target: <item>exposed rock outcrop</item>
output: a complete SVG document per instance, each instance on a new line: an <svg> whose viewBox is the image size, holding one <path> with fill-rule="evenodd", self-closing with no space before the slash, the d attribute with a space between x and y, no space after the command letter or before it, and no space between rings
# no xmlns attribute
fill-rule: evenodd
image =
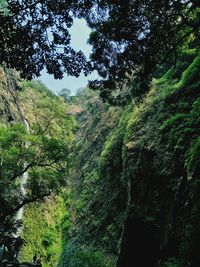
<svg viewBox="0 0 200 267"><path fill-rule="evenodd" d="M5 67L0 67L0 121L5 123L12 123L17 121L21 121L23 120L23 116L17 100L17 93L20 89L20 79L19 75L16 71L4 68Z"/></svg>

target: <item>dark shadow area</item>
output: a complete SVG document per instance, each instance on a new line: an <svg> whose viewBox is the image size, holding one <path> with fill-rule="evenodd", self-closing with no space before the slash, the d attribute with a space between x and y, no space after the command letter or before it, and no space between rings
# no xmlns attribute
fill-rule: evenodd
<svg viewBox="0 0 200 267"><path fill-rule="evenodd" d="M121 250L117 264L117 267L155 267L157 261L159 257L159 245L156 239L157 234L156 233L156 227L150 223L146 223L141 220L133 218L128 218L126 222L124 236L124 241L123 239Z"/></svg>

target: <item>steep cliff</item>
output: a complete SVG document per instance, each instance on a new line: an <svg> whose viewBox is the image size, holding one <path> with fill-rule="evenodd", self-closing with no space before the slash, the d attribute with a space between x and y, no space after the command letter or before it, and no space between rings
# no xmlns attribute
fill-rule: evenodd
<svg viewBox="0 0 200 267"><path fill-rule="evenodd" d="M71 214L71 225L68 242L64 254L65 262L64 266L116 266L116 261L118 267L147 266L200 266L200 259L198 253L200 235L198 221L200 214L199 197L200 145L199 141L200 131L200 93L199 89L200 81L200 57L198 51L186 48L182 53L176 66L169 69L161 76L153 81L149 93L138 103L133 102L122 109L113 108L102 103L93 96L84 99L80 94L76 100L82 106L85 102L84 111L78 115L80 126L77 133L74 174L71 178L72 197Z"/></svg>
<svg viewBox="0 0 200 267"><path fill-rule="evenodd" d="M153 82L151 91L142 104L131 114L124 140L124 145L122 149L123 159L123 178L130 182L129 191L130 198L120 254L117 266L131 266L135 264L139 266L154 266L158 263L162 266L171 266L170 260L180 266L199 266L199 257L197 252L199 231L196 224L199 212L198 187L200 161L199 146L200 123L199 118L200 113L199 82L200 57L198 53L195 58L187 54L183 56L184 64L180 65L175 69L170 69L162 78ZM140 255L145 255L142 259ZM165 259L169 263L164 263Z"/></svg>
<svg viewBox="0 0 200 267"><path fill-rule="evenodd" d="M123 194L125 189L119 180L115 185L115 182L111 183L99 174L99 163L104 145L107 138L118 123L122 110L121 108L113 107L103 103L101 101L96 94L88 89L85 89L77 96L73 98L71 105L73 110L77 110L76 115L78 126L76 130L75 146L74 157L73 172L71 176L69 184L70 188L70 226L66 244L66 248L63 253L64 266L95 266L112 266L116 260L113 251L117 252L117 243L121 233L119 221L122 221L122 218L116 217L116 223L112 232L113 217L118 216L117 209L125 206L122 194ZM117 202L120 197L122 202L112 207L112 203ZM74 105L79 108L74 109ZM113 231L115 236L111 236Z"/></svg>
<svg viewBox="0 0 200 267"><path fill-rule="evenodd" d="M13 70L8 69L1 67L0 68L0 118L1 122L5 122L10 123L23 120L23 115L19 106L18 100L17 99L18 97L17 92L19 92L20 88L20 79L18 73Z"/></svg>

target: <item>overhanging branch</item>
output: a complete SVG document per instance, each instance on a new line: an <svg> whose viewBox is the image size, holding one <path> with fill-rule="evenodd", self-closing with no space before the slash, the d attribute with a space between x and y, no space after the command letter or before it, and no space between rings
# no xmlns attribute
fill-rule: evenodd
<svg viewBox="0 0 200 267"><path fill-rule="evenodd" d="M37 196L33 196L28 198L28 197L26 198L20 203L14 207L8 210L3 213L3 217L6 218L8 216L12 215L18 211L18 210L26 205L37 201L40 200L44 199L44 197L50 196L52 194L52 190L51 192L50 190L46 192L38 195Z"/></svg>

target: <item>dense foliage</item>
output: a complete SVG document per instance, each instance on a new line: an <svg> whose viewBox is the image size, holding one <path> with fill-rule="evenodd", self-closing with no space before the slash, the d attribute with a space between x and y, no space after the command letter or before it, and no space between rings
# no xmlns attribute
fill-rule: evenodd
<svg viewBox="0 0 200 267"><path fill-rule="evenodd" d="M63 266L86 266L91 267L96 266L109 267L113 266L116 259L112 252L117 253L117 245L120 234L120 230L121 225L115 225L114 229L107 225L117 213L117 207L110 207L108 199L112 197L112 192L116 192L115 200L118 198L118 191L122 196L123 188L121 191L119 183L110 185L110 181L99 176L99 164L100 156L106 137L113 129L117 123L122 109L115 107L111 107L101 102L96 93L86 88L70 99L70 108L77 120L78 124L76 131L73 170L70 176L69 183L71 190L71 198L69 214L69 219L71 223L69 230L69 235L63 255ZM113 232L117 229L117 233Z"/></svg>
<svg viewBox="0 0 200 267"><path fill-rule="evenodd" d="M22 123L14 123L9 127L5 125L1 125L0 130L0 136L1 164L0 168L1 180L0 179L1 187L0 195L1 203L1 229L4 233L11 229L6 229L6 224L17 211L26 204L43 198L49 195L53 192L60 190L60 187L66 185L66 178L70 168L70 154L69 150L71 145L73 121L67 114L67 107L62 100L55 96L49 91L43 87L37 82L30 83L31 90L26 83L26 89L21 94L20 98L23 99L23 107L26 111L27 120L30 124L30 131ZM21 178L27 171L29 176L27 184L24 185L26 193L24 194L21 184Z"/></svg>
<svg viewBox="0 0 200 267"><path fill-rule="evenodd" d="M99 81L94 81L90 83L92 88L101 89L101 97L110 99L111 103L113 96L112 91L124 90L125 81L133 83L134 77L136 80L135 87L139 85L139 91L132 91L131 94L141 94L148 90L148 85L153 73L158 66L164 63L175 64L178 52L180 47L187 37L193 34L195 47L199 46L199 10L197 1L159 1L153 0L149 1L145 0L127 1L112 1L98 1L98 9L102 12L97 12L87 16L87 21L92 27L93 31L90 37L90 42L93 46L93 52L91 56L92 61L99 74L103 79ZM121 97L117 98L115 92L114 96L117 102ZM102 17L103 10L107 15Z"/></svg>
<svg viewBox="0 0 200 267"><path fill-rule="evenodd" d="M26 226L23 233L29 244L22 251L22 257L31 259L35 252L42 251L45 265L55 266L60 255L59 265L73 267L83 266L94 267L130 267L134 266L163 267L200 267L199 247L200 243L200 203L199 199L200 171L200 60L199 47L200 5L198 0L177 0L93 1L84 0L70 1L40 1L8 0L8 7L3 0L3 12L0 16L0 31L3 35L0 45L0 61L21 71L29 78L38 74L43 67L60 79L65 71L71 75L78 75L82 69L87 73L92 69L97 69L103 80L90 82L92 89L100 89L102 98L107 99L113 104L122 104L123 108L103 103L95 92L88 89L80 90L76 96L71 96L68 89L63 89L57 97L38 81L24 81L17 98L7 97L6 86L9 92L12 84L17 88L17 83L2 78L1 114L8 113L7 124L1 120L0 133L0 174L1 230L12 230L13 216L20 207L66 187L59 196L47 198L45 204L28 206L25 215ZM68 31L73 22L73 16L85 19L93 31L90 37L90 42L93 46L90 65L81 52L76 53L70 47L70 37ZM12 116L13 109L19 111L21 119L25 117L29 124L30 131L21 123L15 123L16 116ZM25 195L20 184L22 175L28 171L29 177ZM14 109L9 106L8 99L18 103L20 108ZM72 147L73 132L75 132L75 140ZM22 38L16 43L19 33Z"/></svg>
<svg viewBox="0 0 200 267"><path fill-rule="evenodd" d="M176 68L170 68L158 79L154 79L148 95L138 104L133 102L122 109L103 104L97 99L95 95L85 90L77 96L75 103L81 105L82 109L77 115L80 125L76 139L76 158L70 184L72 191L72 198L70 218L72 224L65 254L65 265L73 266L74 262L79 263L77 254L88 255L89 259L82 257L82 262L90 262L93 258L93 253L102 253L101 258L105 261L102 266L115 266L115 260L119 267L145 266L182 267L189 265L196 267L200 264L198 255L199 239L199 230L198 221L200 212L199 207L199 139L199 109L200 105L199 100L199 73L200 59L198 50L188 48L188 46L184 46L178 59ZM105 260L114 258L110 263Z"/></svg>
<svg viewBox="0 0 200 267"><path fill-rule="evenodd" d="M158 2L157 0L117 1L110 0L104 1L89 1L85 0L65 1L33 1L9 0L8 5L9 16L0 15L0 33L2 37L0 43L0 63L4 62L9 66L21 71L23 76L30 78L39 75L44 66L50 74L54 74L55 78L62 78L64 73L71 75L78 76L83 70L86 75L92 70L97 70L102 79L90 82L90 86L95 89L100 89L102 98L107 99L113 103L117 103L121 97L118 90L124 90L124 84L135 79L139 88L138 95L147 91L151 75L159 65L167 62L171 65L175 63L179 49L188 36L193 35L193 46L199 47L199 3L195 0L188 1L164 0ZM69 29L72 25L74 17L85 18L92 31L90 42L93 47L90 64L86 60L82 52L75 52L70 45L70 38ZM135 94L137 92L130 92L130 95ZM117 91L118 93L113 95L113 91Z"/></svg>
<svg viewBox="0 0 200 267"><path fill-rule="evenodd" d="M68 208L67 203L67 195L66 193L59 196L53 196L46 198L45 202L43 203L30 204L25 211L24 220L23 218L24 226L22 236L27 241L26 245L22 249L20 253L20 261L27 261L31 262L35 254L39 257L41 257L42 261L44 267L55 266L58 264L61 266L62 260L62 252L65 248L65 239L67 239L67 233L69 226L69 220L68 222L69 212L65 210Z"/></svg>
<svg viewBox="0 0 200 267"><path fill-rule="evenodd" d="M73 25L73 17L71 11L71 5L66 1L24 1L8 0L8 15L0 14L0 34L1 38L0 43L0 63L5 62L8 67L16 68L18 70L22 72L22 76L30 79L34 76L39 76L41 70L45 67L50 74L54 74L55 78L59 79L63 77L63 73L74 76L78 76L82 70L83 70L86 75L89 71L89 66L82 52L76 52L70 45L70 35L68 29Z"/></svg>

